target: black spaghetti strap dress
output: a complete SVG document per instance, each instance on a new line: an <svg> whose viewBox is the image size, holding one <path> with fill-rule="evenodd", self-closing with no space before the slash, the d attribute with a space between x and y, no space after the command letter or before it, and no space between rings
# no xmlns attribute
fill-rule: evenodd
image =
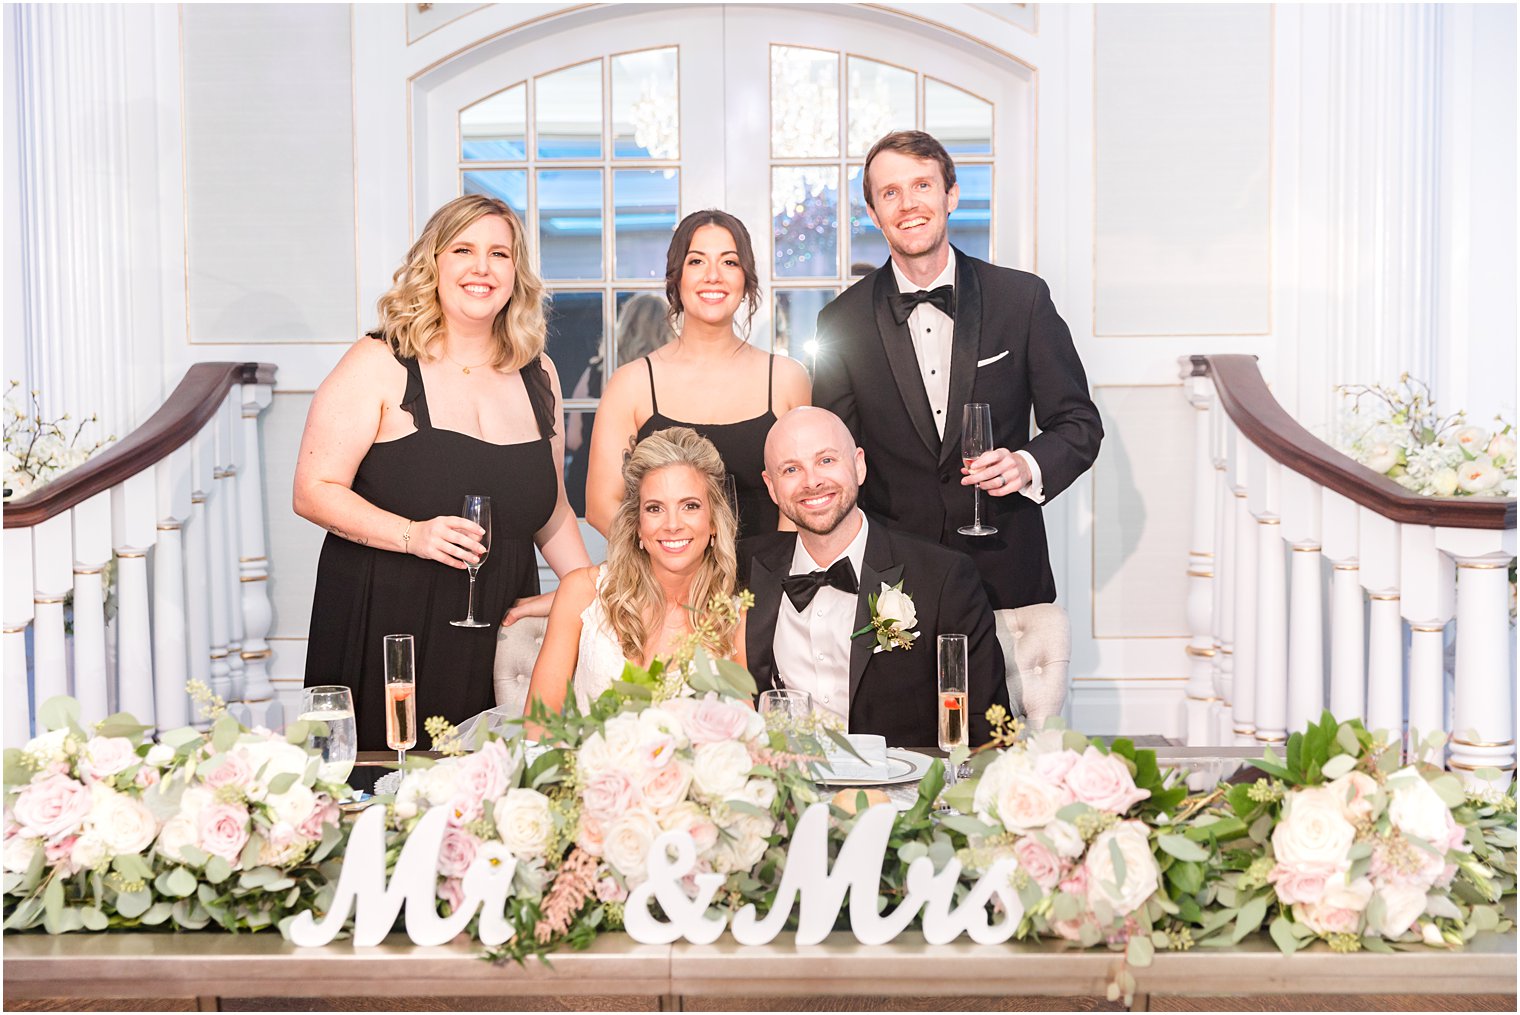
<svg viewBox="0 0 1520 1015"><path fill-rule="evenodd" d="M734 484L740 539L776 531L779 520L779 510L768 494L763 481L765 440L771 427L777 420L772 403L775 354L771 354L768 377L766 410L763 414L748 420L724 424L680 422L663 415L658 407L652 362L648 356L644 357L649 374L653 413L638 430L637 438L641 440L653 433L671 427L688 427L712 442L719 453Z"/></svg>
<svg viewBox="0 0 1520 1015"><path fill-rule="evenodd" d="M422 723L437 714L456 724L494 705L493 669L498 627L462 628L448 624L467 615L468 572L408 554L361 545L329 533L318 562L304 685L346 685L354 691L359 750L385 750L383 636L407 632L415 636L419 750L431 747ZM533 535L549 520L557 500L557 479L550 441L554 433L553 399L549 379L539 359L520 370L537 422L539 439L500 446L460 432L432 427L418 361L397 356L408 373L402 408L410 412L418 429L404 438L373 444L357 469L351 489L374 505L414 520L460 514L465 494L487 494L492 500L492 542L475 587L477 617L499 623L514 600L540 591Z"/></svg>

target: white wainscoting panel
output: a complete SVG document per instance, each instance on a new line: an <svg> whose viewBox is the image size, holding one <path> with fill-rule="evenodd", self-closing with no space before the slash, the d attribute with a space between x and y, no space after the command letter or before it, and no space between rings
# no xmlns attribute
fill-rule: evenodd
<svg viewBox="0 0 1520 1015"><path fill-rule="evenodd" d="M351 31L349 5L187 5L182 6L189 338L192 343L350 342L358 334Z"/></svg>
<svg viewBox="0 0 1520 1015"><path fill-rule="evenodd" d="M1191 480L1194 412L1178 385L1151 386L1103 385L1093 391L1106 433L1093 473L1093 634L1098 638L1186 637L1187 566L1191 520Z"/></svg>
<svg viewBox="0 0 1520 1015"><path fill-rule="evenodd" d="M292 508L292 485L301 434L312 396L309 392L277 392L263 416L264 486L266 493L270 569L269 590L273 613L269 637L276 657L281 655L290 638L306 638L309 628L317 560L326 533L319 526L296 515ZM277 663L274 672L283 674L287 670Z"/></svg>
<svg viewBox="0 0 1520 1015"><path fill-rule="evenodd" d="M1099 335L1260 334L1270 330L1272 14L1268 5L1135 5L1101 5L1096 9L1094 107L1095 183L1094 264L1095 333Z"/></svg>

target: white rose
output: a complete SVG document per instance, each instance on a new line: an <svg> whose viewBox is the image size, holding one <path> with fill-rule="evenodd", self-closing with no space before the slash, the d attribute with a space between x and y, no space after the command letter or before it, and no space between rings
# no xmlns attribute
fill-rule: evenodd
<svg viewBox="0 0 1520 1015"><path fill-rule="evenodd" d="M1160 875L1151 850L1147 827L1141 822L1127 820L1100 834L1090 848L1085 862L1090 893L1095 893L1112 905L1117 915L1127 915L1140 907L1159 887ZM1124 874L1122 881L1118 876L1112 853L1115 844L1124 863Z"/></svg>
<svg viewBox="0 0 1520 1015"><path fill-rule="evenodd" d="M1511 434L1498 433L1492 437L1487 447L1486 452L1492 461L1499 464L1509 464L1515 460L1516 450L1516 440Z"/></svg>
<svg viewBox="0 0 1520 1015"><path fill-rule="evenodd" d="M883 621L896 621L903 631L911 629L916 623L916 609L910 595L883 582L876 601L876 613Z"/></svg>
<svg viewBox="0 0 1520 1015"><path fill-rule="evenodd" d="M198 821L201 810L215 802L214 794L203 786L191 786L182 793L179 803L179 815Z"/></svg>
<svg viewBox="0 0 1520 1015"><path fill-rule="evenodd" d="M248 799L261 802L267 793L269 783L280 774L294 774L298 782L303 777L311 757L303 747L289 743L282 739L270 737L241 743L233 750L242 754L255 778L247 788Z"/></svg>
<svg viewBox="0 0 1520 1015"><path fill-rule="evenodd" d="M311 789L298 782L293 784L282 794L267 796L264 803L271 813L274 822L288 824L293 828L302 824L310 815L315 805L315 795Z"/></svg>
<svg viewBox="0 0 1520 1015"><path fill-rule="evenodd" d="M1477 426L1469 426L1458 429L1449 442L1475 455L1482 453L1489 443L1489 435L1485 429Z"/></svg>
<svg viewBox="0 0 1520 1015"><path fill-rule="evenodd" d="M1458 468L1458 487L1466 493L1481 493L1498 485L1504 477L1501 471L1485 456L1480 456L1472 461L1467 462Z"/></svg>
<svg viewBox="0 0 1520 1015"><path fill-rule="evenodd" d="M1069 859L1079 857L1085 848L1085 844L1080 833L1072 823L1056 819L1044 826L1039 833L1058 856Z"/></svg>
<svg viewBox="0 0 1520 1015"><path fill-rule="evenodd" d="M110 789L98 783L92 789L93 800L90 815L86 823L87 835L92 835L100 841L112 856L141 853L153 842L158 832L158 824L151 811L137 799Z"/></svg>
<svg viewBox="0 0 1520 1015"><path fill-rule="evenodd" d="M18 835L14 835L4 840L3 855L3 867L6 872L15 873L25 873L29 868L35 854L42 846L41 839Z"/></svg>
<svg viewBox="0 0 1520 1015"><path fill-rule="evenodd" d="M1457 470L1447 467L1436 469L1431 476L1429 482L1432 492L1439 496L1450 496L1456 493L1459 482Z"/></svg>
<svg viewBox="0 0 1520 1015"><path fill-rule="evenodd" d="M507 795L495 804L494 815L497 829L506 848L520 860L543 855L554 832L554 827L549 798L535 790L524 788L508 790Z"/></svg>
<svg viewBox="0 0 1520 1015"><path fill-rule="evenodd" d="M1407 931L1424 911L1427 900L1425 891L1410 885L1388 884L1377 891L1384 901L1384 909L1381 921L1372 929L1385 938L1396 938Z"/></svg>
<svg viewBox="0 0 1520 1015"><path fill-rule="evenodd" d="M1272 845L1278 862L1292 870L1300 872L1313 870L1325 873L1344 871L1349 865L1348 853L1355 837L1355 830L1346 817L1346 805L1341 794L1326 786L1293 791L1288 795L1284 816L1272 834Z"/></svg>
<svg viewBox="0 0 1520 1015"><path fill-rule="evenodd" d="M702 745L696 750L692 766L693 784L698 792L713 800L725 800L739 794L744 787L753 764L748 751L743 743L736 741L721 741Z"/></svg>
<svg viewBox="0 0 1520 1015"><path fill-rule="evenodd" d="M620 714L606 721L603 732L609 753L614 763L620 765L626 765L638 758L640 745L644 738L638 716L631 714Z"/></svg>
<svg viewBox="0 0 1520 1015"><path fill-rule="evenodd" d="M762 809L768 811L774 802L777 794L776 784L768 778L752 778L746 782L739 796L740 799Z"/></svg>
<svg viewBox="0 0 1520 1015"><path fill-rule="evenodd" d="M456 765L441 763L422 770L418 775L418 792L430 807L442 806L450 802L455 795L458 772Z"/></svg>
<svg viewBox="0 0 1520 1015"><path fill-rule="evenodd" d="M1049 781L1032 769L1019 771L1005 781L996 798L996 814L1003 827L1009 831L1028 832L1046 825L1055 820L1058 810L1074 800L1071 792L1063 787Z"/></svg>
<svg viewBox="0 0 1520 1015"><path fill-rule="evenodd" d="M1419 838L1438 849L1445 849L1449 835L1449 808L1431 786L1414 767L1405 767L1389 777L1387 784L1392 793L1387 814L1393 825L1406 834Z"/></svg>
<svg viewBox="0 0 1520 1015"><path fill-rule="evenodd" d="M660 826L648 812L641 808L635 808L622 815L607 827L604 843L604 857L632 886L641 883L647 876L645 862L655 839L661 834Z"/></svg>
<svg viewBox="0 0 1520 1015"><path fill-rule="evenodd" d="M69 856L70 863L78 870L89 870L98 868L106 864L114 854L94 833L79 836L74 840Z"/></svg>
<svg viewBox="0 0 1520 1015"><path fill-rule="evenodd" d="M709 813L697 804L687 801L660 816L662 831L684 831L691 835L699 856L706 854L714 847L718 840L718 829Z"/></svg>
<svg viewBox="0 0 1520 1015"><path fill-rule="evenodd" d="M181 813L167 821L159 833L156 846L158 854L170 860L178 862L185 860L182 851L184 847L197 845L199 836L197 823L194 817Z"/></svg>
<svg viewBox="0 0 1520 1015"><path fill-rule="evenodd" d="M582 743L576 753L576 761L577 769L582 778L588 780L609 769L615 767L615 761L607 741L599 731L589 735Z"/></svg>
<svg viewBox="0 0 1520 1015"><path fill-rule="evenodd" d="M1026 770L1032 767L1021 751L1006 750L1001 752L983 771L976 784L973 797L973 808L977 817L985 823L992 824L1000 822L994 810L1003 787L1019 770Z"/></svg>
<svg viewBox="0 0 1520 1015"><path fill-rule="evenodd" d="M1374 471L1385 474L1398 464L1398 449L1385 442L1379 442L1371 445L1367 450L1362 460L1363 464Z"/></svg>
<svg viewBox="0 0 1520 1015"><path fill-rule="evenodd" d="M80 772L88 780L105 780L138 763L138 759L132 742L124 737L97 737L92 738L86 743L81 757Z"/></svg>
<svg viewBox="0 0 1520 1015"><path fill-rule="evenodd" d="M645 740L662 736L669 737L677 748L683 748L689 745L689 739L678 716L669 710L656 706L651 706L638 713L637 718Z"/></svg>
<svg viewBox="0 0 1520 1015"><path fill-rule="evenodd" d="M1297 904L1292 907L1295 918L1315 933L1322 936L1338 933L1358 933L1362 917L1373 891L1370 881L1365 878L1359 878L1352 882L1331 886L1325 893L1320 902L1313 904Z"/></svg>
<svg viewBox="0 0 1520 1015"><path fill-rule="evenodd" d="M176 752L173 748L161 743L157 743L150 748L144 759L145 764L159 768L167 766L174 760Z"/></svg>

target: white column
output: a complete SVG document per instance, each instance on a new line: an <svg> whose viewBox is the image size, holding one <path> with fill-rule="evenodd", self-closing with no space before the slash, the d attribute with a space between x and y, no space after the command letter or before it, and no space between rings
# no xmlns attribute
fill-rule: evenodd
<svg viewBox="0 0 1520 1015"><path fill-rule="evenodd" d="M1391 743L1400 740L1404 732L1403 665L1403 638L1400 599L1398 592L1369 593L1368 667L1367 688L1367 727L1374 731L1387 731Z"/></svg>
<svg viewBox="0 0 1520 1015"><path fill-rule="evenodd" d="M112 680L107 668L104 573L111 560L111 500L109 492L103 492L78 505L69 512L72 522L74 561L73 565L74 693L81 706L81 717L87 724L104 718L110 713Z"/></svg>
<svg viewBox="0 0 1520 1015"><path fill-rule="evenodd" d="M1235 544L1234 567L1234 631L1235 637L1233 657L1234 680L1233 727L1237 746L1256 746L1256 692L1257 652L1256 605L1258 598L1258 559L1257 525L1249 509L1246 490L1233 490Z"/></svg>
<svg viewBox="0 0 1520 1015"><path fill-rule="evenodd" d="M1212 745L1214 738L1213 711L1219 700L1214 687L1213 593L1215 582L1214 557L1214 475L1209 409L1212 398L1212 384L1208 378L1191 376L1191 368L1189 363L1185 364L1187 397L1194 410L1194 436L1192 514L1192 539L1189 556L1186 613L1191 634L1186 650L1189 676L1186 692L1186 741L1189 746Z"/></svg>
<svg viewBox="0 0 1520 1015"><path fill-rule="evenodd" d="M1234 669L1235 626L1236 550L1236 503L1222 457L1216 464L1216 507L1215 544L1216 548L1214 616L1215 649L1214 672L1216 694L1222 699L1217 720L1215 744L1228 745L1235 743L1235 726L1234 707L1239 698Z"/></svg>
<svg viewBox="0 0 1520 1015"><path fill-rule="evenodd" d="M239 559L240 507L238 484L238 438L240 415L236 386L227 397L213 424L213 431L217 434L218 457L223 466L214 485L219 487L214 501L221 505L223 540L212 550L222 558L225 587L223 602L227 637L226 643L229 690L227 701L243 699L246 693L244 664L241 655L244 631Z"/></svg>
<svg viewBox="0 0 1520 1015"><path fill-rule="evenodd" d="M1408 731L1406 752L1410 757L1419 756L1435 765L1444 765L1444 749L1423 750L1420 745L1431 733L1445 731L1446 725L1444 655L1444 625L1411 624L1408 670Z"/></svg>
<svg viewBox="0 0 1520 1015"><path fill-rule="evenodd" d="M1256 740L1270 744L1284 742L1288 734L1287 719L1287 630L1284 552L1279 518L1256 518L1258 584L1255 707Z"/></svg>
<svg viewBox="0 0 1520 1015"><path fill-rule="evenodd" d="M244 699L255 707L256 719L261 720L275 694L269 677L270 649L267 638L272 621L272 611L267 582L269 567L264 538L264 499L259 417L272 401L271 384L242 384L241 389L239 429L237 435L240 450L237 480L240 501L239 522L240 542L239 571L243 628L241 656L245 669Z"/></svg>
<svg viewBox="0 0 1520 1015"><path fill-rule="evenodd" d="M1513 636L1508 623L1508 559L1472 558L1457 560L1457 626L1455 706L1449 765L1453 769L1468 774L1483 768L1499 769L1503 786L1513 777L1516 760L1514 682L1509 643Z"/></svg>
<svg viewBox="0 0 1520 1015"><path fill-rule="evenodd" d="M116 622L118 635L117 666L118 709L133 715L141 722L152 725L156 722L147 555L156 538L156 485L153 471L147 470L133 476L111 490L112 512L112 533L117 555L118 607Z"/></svg>
<svg viewBox="0 0 1520 1015"><path fill-rule="evenodd" d="M1400 526L1401 611L1411 630L1407 670L1407 720L1406 753L1412 756L1421 751L1434 764L1444 763L1444 750L1422 751L1418 744L1435 732L1448 730L1445 697L1446 686L1444 640L1445 625L1454 616L1456 579L1452 558L1436 547L1436 529L1426 525L1404 524Z"/></svg>
<svg viewBox="0 0 1520 1015"><path fill-rule="evenodd" d="M215 444L208 425L191 442L191 480L190 511L185 527L186 616L187 634L188 679L197 680L214 691L217 686L216 661L213 656L211 546L212 513L207 503L212 486ZM201 716L192 710L192 721L200 724Z"/></svg>
<svg viewBox="0 0 1520 1015"><path fill-rule="evenodd" d="M51 698L72 693L69 685L63 603L73 584L71 535L72 529L70 516L66 511L31 528L34 590L33 597L35 616L33 624L33 716ZM41 733L45 728L39 721L34 726Z"/></svg>
<svg viewBox="0 0 1520 1015"><path fill-rule="evenodd" d="M1319 718L1325 707L1324 669L1323 600L1321 569L1321 490L1318 484L1290 470L1284 470L1282 478L1282 536L1292 549L1288 626L1287 703L1287 725L1290 732L1304 729Z"/></svg>
<svg viewBox="0 0 1520 1015"><path fill-rule="evenodd" d="M1359 508L1354 503L1331 490L1321 488L1323 554L1332 564L1329 618L1330 633L1329 709L1338 720L1366 719L1365 668L1365 606L1359 572Z"/></svg>
<svg viewBox="0 0 1520 1015"><path fill-rule="evenodd" d="M3 544L5 565L3 570L4 714L4 747L22 747L30 737L33 705L30 701L25 632L31 624L34 613L32 534L29 528L4 529Z"/></svg>
<svg viewBox="0 0 1520 1015"><path fill-rule="evenodd" d="M157 544L154 557L153 578L154 604L155 707L160 729L174 729L188 724L191 717L189 700L185 688L188 677L187 613L184 547L184 525L191 512L191 449L182 446L155 466L157 493Z"/></svg>

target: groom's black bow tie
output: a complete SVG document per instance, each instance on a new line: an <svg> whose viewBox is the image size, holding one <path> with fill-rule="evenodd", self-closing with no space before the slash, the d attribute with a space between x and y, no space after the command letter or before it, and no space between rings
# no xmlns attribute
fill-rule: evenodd
<svg viewBox="0 0 1520 1015"><path fill-rule="evenodd" d="M857 594L859 590L858 582L851 560L845 557L834 563L827 571L816 570L806 574L793 574L782 579L783 590L794 608L800 613L808 607L821 587L830 586L852 595Z"/></svg>
<svg viewBox="0 0 1520 1015"><path fill-rule="evenodd" d="M906 324L913 309L921 303L930 303L948 316L954 319L954 286L947 284L931 290L920 290L913 292L896 294L892 299L892 309L897 323Z"/></svg>

